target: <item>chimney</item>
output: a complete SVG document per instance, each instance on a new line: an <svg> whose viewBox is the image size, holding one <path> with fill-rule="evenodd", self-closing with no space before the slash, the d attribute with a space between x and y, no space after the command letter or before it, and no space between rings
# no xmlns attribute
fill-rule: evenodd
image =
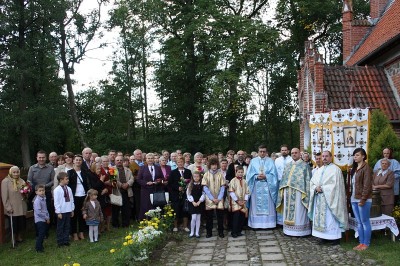
<svg viewBox="0 0 400 266"><path fill-rule="evenodd" d="M352 48L352 30L353 10L352 1L350 0L344 0L343 3L342 22L343 42L343 61L345 62L346 60L350 55Z"/></svg>
<svg viewBox="0 0 400 266"><path fill-rule="evenodd" d="M386 0L370 0L370 17L373 19L378 18L381 16L384 11L388 1Z"/></svg>

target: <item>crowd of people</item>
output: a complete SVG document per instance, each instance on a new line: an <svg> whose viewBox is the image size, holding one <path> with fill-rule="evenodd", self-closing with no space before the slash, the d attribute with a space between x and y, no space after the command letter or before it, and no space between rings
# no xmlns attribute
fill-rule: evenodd
<svg viewBox="0 0 400 266"><path fill-rule="evenodd" d="M132 222L146 219L146 213L154 207L150 196L156 192L168 192L170 203L176 214L173 231L184 230L191 237L200 237L200 224L205 221L207 239L212 236L213 218L217 219L217 235L223 239L225 230L231 231L231 236L235 238L242 235L242 230L246 227L256 230L273 228L281 226L285 235L301 237L312 235L320 239L321 244L338 244L343 233L348 227L348 210L345 182L340 168L332 163L333 157L330 151L315 154L315 163L310 160L310 155L295 148L289 149L288 145L282 145L279 156L275 153L268 154L267 148L262 144L257 151L247 154L242 150L206 156L199 152L195 153L191 162L192 154L178 150L170 154L168 151L144 153L138 149L127 155L111 149L107 155L100 156L89 148L84 148L81 155L67 152L62 155L51 152L48 157L45 151L37 151L37 163L29 168L27 179L33 190L30 194L21 188L29 186L20 176L20 169L15 166L11 167L8 176L2 182L1 194L6 214L10 217L15 237L13 244L21 243L28 203L33 202L36 237L36 252L43 252L43 240L48 234L49 226L56 226L58 247L70 245L70 239L77 241L84 239L87 233L91 242L98 242L99 233L120 227L128 227ZM395 201L399 196L400 163L392 157L391 149L383 149L383 158L377 162L373 172L367 162L367 155L364 149L356 148L353 153L354 162L351 169L350 196L351 207L358 225L359 244L354 250L366 250L370 244L371 234L370 214L372 190L380 190L382 198L382 213L391 215ZM120 203L113 201L114 195L119 195Z"/></svg>

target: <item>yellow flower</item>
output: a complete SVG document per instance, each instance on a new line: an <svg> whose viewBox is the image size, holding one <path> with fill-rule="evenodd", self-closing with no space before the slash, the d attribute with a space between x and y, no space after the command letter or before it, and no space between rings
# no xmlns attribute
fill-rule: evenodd
<svg viewBox="0 0 400 266"><path fill-rule="evenodd" d="M134 241L131 239L128 241L128 244L132 245Z"/></svg>
<svg viewBox="0 0 400 266"><path fill-rule="evenodd" d="M78 263L73 263L73 265L71 266L80 266L80 264Z"/></svg>
<svg viewBox="0 0 400 266"><path fill-rule="evenodd" d="M174 215L170 214L168 216L172 217Z"/></svg>
<svg viewBox="0 0 400 266"><path fill-rule="evenodd" d="M123 246L127 246L129 244L127 242L123 242Z"/></svg>
<svg viewBox="0 0 400 266"><path fill-rule="evenodd" d="M113 249L112 249L111 248L110 253L113 253L117 250Z"/></svg>
<svg viewBox="0 0 400 266"><path fill-rule="evenodd" d="M131 237L133 236L129 235L124 238L127 240L129 240L133 238Z"/></svg>
<svg viewBox="0 0 400 266"><path fill-rule="evenodd" d="M64 264L64 266L71 266L68 264Z"/></svg>

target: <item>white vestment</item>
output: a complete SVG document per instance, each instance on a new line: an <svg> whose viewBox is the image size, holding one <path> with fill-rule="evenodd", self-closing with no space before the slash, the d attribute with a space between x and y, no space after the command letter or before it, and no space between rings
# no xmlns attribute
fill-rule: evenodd
<svg viewBox="0 0 400 266"><path fill-rule="evenodd" d="M307 210L302 203L302 198L301 200L302 195L300 191L296 191L296 199L295 220L295 224L293 225L288 225L284 223L283 226L283 230L284 234L291 236L306 236L311 234L311 228L310 221L307 215ZM285 212L286 204L284 204L283 219L284 220L286 219L285 215L286 211ZM284 192L284 202L287 200L286 195L287 197L287 193Z"/></svg>
<svg viewBox="0 0 400 266"><path fill-rule="evenodd" d="M325 231L323 232L319 231L314 228L314 223L313 226L312 231L312 235L316 237L329 240L333 240L340 239L342 235L342 230L341 230L339 222L335 219L327 205L327 207L325 213L326 218L325 219ZM316 201L321 200L322 196L323 195L318 195L314 196L314 213L316 212L315 209L318 203L319 202Z"/></svg>

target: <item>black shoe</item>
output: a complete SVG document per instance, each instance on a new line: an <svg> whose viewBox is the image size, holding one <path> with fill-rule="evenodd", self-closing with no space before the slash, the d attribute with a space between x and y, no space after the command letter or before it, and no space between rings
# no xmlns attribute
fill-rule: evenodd
<svg viewBox="0 0 400 266"><path fill-rule="evenodd" d="M223 233L219 233L219 237L224 238L224 234Z"/></svg>
<svg viewBox="0 0 400 266"><path fill-rule="evenodd" d="M239 236L236 234L232 234L230 235L234 238L237 238Z"/></svg>
<svg viewBox="0 0 400 266"><path fill-rule="evenodd" d="M36 250L37 253L44 253L44 250Z"/></svg>
<svg viewBox="0 0 400 266"><path fill-rule="evenodd" d="M200 235L197 235L194 237L199 238L200 238Z"/></svg>
<svg viewBox="0 0 400 266"><path fill-rule="evenodd" d="M211 232L210 234L208 233L207 233L206 238L211 238L212 236Z"/></svg>
<svg viewBox="0 0 400 266"><path fill-rule="evenodd" d="M58 244L57 247L60 248L64 247L66 245L62 244Z"/></svg>
<svg viewBox="0 0 400 266"><path fill-rule="evenodd" d="M62 245L66 246L70 246L70 244L71 243L67 242Z"/></svg>
<svg viewBox="0 0 400 266"><path fill-rule="evenodd" d="M238 238L239 237L244 235L240 232L241 233L237 233Z"/></svg>
<svg viewBox="0 0 400 266"><path fill-rule="evenodd" d="M319 245L323 245L327 243L327 240L323 239L318 239L318 243Z"/></svg>
<svg viewBox="0 0 400 266"><path fill-rule="evenodd" d="M189 238L193 238L195 236L193 235L189 235Z"/></svg>

